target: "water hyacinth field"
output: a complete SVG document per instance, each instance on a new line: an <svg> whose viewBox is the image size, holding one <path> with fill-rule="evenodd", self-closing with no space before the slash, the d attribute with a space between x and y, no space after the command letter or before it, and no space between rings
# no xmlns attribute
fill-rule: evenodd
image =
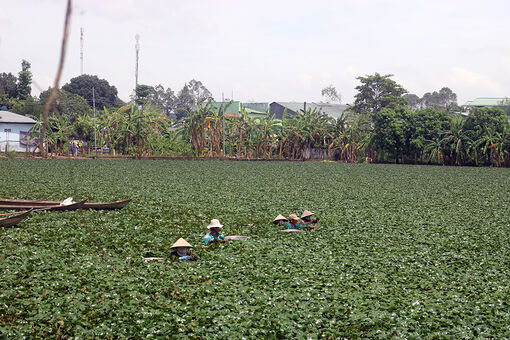
<svg viewBox="0 0 510 340"><path fill-rule="evenodd" d="M122 211L35 212L18 227L0 230L0 337L125 338L129 337L252 338L489 338L509 338L510 334L510 169L490 168L287 162L72 160L36 160L0 159L0 197L9 198L62 200L76 192L94 202L130 198L134 200ZM277 214L301 213L305 208L313 211L321 218L320 229L295 234L283 233L270 222ZM184 236L200 259L196 262L143 262L143 256L168 257L172 243ZM209 220L217 217L224 225L224 234L251 236L248 241L234 241L205 248L201 243Z"/></svg>

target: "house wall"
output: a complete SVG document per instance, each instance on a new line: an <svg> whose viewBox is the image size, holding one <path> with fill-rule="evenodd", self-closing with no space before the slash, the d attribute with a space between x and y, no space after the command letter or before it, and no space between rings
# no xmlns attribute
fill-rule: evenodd
<svg viewBox="0 0 510 340"><path fill-rule="evenodd" d="M12 151L19 152L33 152L35 148L34 146L30 146L20 143L20 131L28 132L34 124L28 123L0 123L0 152ZM5 131L9 129L11 131Z"/></svg>

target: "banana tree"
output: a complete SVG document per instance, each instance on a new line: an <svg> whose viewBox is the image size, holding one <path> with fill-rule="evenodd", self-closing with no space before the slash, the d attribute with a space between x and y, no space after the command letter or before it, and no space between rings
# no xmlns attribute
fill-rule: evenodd
<svg viewBox="0 0 510 340"><path fill-rule="evenodd" d="M444 154L443 139L440 137L434 138L436 139L426 141L425 149L425 153L429 155L428 160L430 162L436 161L438 165L439 164L444 165Z"/></svg>
<svg viewBox="0 0 510 340"><path fill-rule="evenodd" d="M450 164L459 166L463 165L466 161L467 157L467 146L471 144L471 140L466 132L464 128L464 123L465 121L460 115L455 117L451 120L449 128L444 134L443 140L445 147L445 149L449 151Z"/></svg>
<svg viewBox="0 0 510 340"><path fill-rule="evenodd" d="M486 163L489 164L493 164L500 167L503 162L504 164L504 141L505 139L503 134L496 131L492 129L485 129L485 130L481 137L474 143L474 148L480 151L479 155L483 156Z"/></svg>

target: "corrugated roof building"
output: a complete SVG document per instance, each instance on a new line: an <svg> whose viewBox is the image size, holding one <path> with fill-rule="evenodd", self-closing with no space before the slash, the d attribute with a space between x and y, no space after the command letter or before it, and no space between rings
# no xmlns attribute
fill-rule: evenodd
<svg viewBox="0 0 510 340"><path fill-rule="evenodd" d="M223 108L225 115L235 115L239 116L241 112L242 107L250 117L258 117L267 115L267 111L263 111L253 108L258 106L247 105L238 101L228 102L217 102L213 101L209 103L216 109L218 114ZM202 104L205 105L207 104Z"/></svg>
<svg viewBox="0 0 510 340"><path fill-rule="evenodd" d="M475 99L471 101L466 102L463 106L468 107L501 107L510 105L510 99L508 98L485 97L481 97Z"/></svg>
<svg viewBox="0 0 510 340"><path fill-rule="evenodd" d="M336 119L349 107L348 105L338 104L309 102L275 102L269 103L265 102L251 103L242 103L238 101L230 102L218 102L212 101L210 104L219 112L224 105L225 115L239 115L242 107L250 117L256 117L267 116L268 112L273 119L281 120L285 111L287 114L287 118L291 118L299 112L310 109L319 110ZM206 105L205 103L201 105Z"/></svg>
<svg viewBox="0 0 510 340"><path fill-rule="evenodd" d="M466 111L461 113L464 115L468 115L471 108L481 107L498 108L502 109L506 113L509 120L510 120L510 98L506 97L480 97L473 100L467 102L462 106Z"/></svg>
<svg viewBox="0 0 510 340"><path fill-rule="evenodd" d="M336 119L342 115L345 110L350 106L348 105L343 104L321 103L323 102L318 103L312 102L314 103L307 104L310 108L319 110L325 113L329 116Z"/></svg>
<svg viewBox="0 0 510 340"><path fill-rule="evenodd" d="M255 111L268 114L267 113L269 112L269 103L265 102L262 102L258 103L243 103L243 106L247 109L255 110Z"/></svg>
<svg viewBox="0 0 510 340"><path fill-rule="evenodd" d="M8 111L0 111L0 152L14 151L17 152L30 152L35 151L35 141L31 140L31 135L27 132L37 123L34 119Z"/></svg>
<svg viewBox="0 0 510 340"><path fill-rule="evenodd" d="M274 102L270 104L270 114L276 119L282 119L285 108L287 111L287 117L291 118L291 117L299 112L305 111L310 109L314 110L318 110L326 114L331 117L336 119L349 107L348 105L338 104L325 103L319 102L320 103L312 102Z"/></svg>

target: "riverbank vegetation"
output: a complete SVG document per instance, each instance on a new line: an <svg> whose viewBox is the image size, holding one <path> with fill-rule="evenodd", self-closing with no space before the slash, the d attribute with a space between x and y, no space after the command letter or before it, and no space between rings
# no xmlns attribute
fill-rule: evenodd
<svg viewBox="0 0 510 340"><path fill-rule="evenodd" d="M107 151L114 155L154 156L227 157L245 159L272 159L287 160L326 159L355 163L367 162L487 166L508 167L510 163L510 126L507 114L502 108L473 107L469 113L462 113L456 102L456 95L448 88L419 97L409 93L387 75L377 74L361 77L354 103L335 119L316 109L301 110L294 114L284 114L281 120L269 115L253 115L241 105L238 114L222 114L227 102L220 107L211 103L211 94L201 82L193 80L188 83L176 94L160 85L155 87L139 85L131 102L127 104L118 99L115 87L97 77L85 75L74 78L60 90L57 102L51 110L46 138L49 153L68 155L69 140L74 139L84 140L89 146L84 152ZM4 93L0 98L7 108L43 121L41 108L48 96L50 90L42 92L39 100L26 95L28 65L25 61L20 75L18 97L11 98L16 92L16 77L2 74ZM33 129L34 135L42 127L40 122ZM92 96L92 88L96 88L97 98ZM91 108L97 102L97 111Z"/></svg>

